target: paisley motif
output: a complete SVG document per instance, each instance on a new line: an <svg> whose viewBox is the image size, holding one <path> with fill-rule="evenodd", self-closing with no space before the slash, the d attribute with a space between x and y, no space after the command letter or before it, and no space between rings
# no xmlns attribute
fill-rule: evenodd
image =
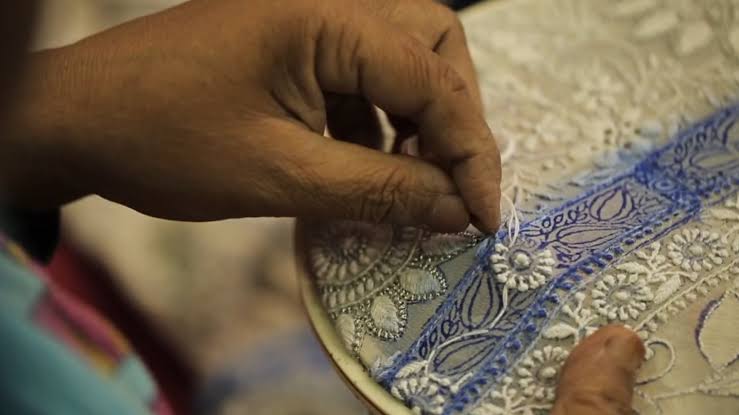
<svg viewBox="0 0 739 415"><path fill-rule="evenodd" d="M739 372L725 317L736 305L730 294L739 269L739 106L739 0L510 0L483 6L463 18L470 48L477 65L487 119L503 150L504 231L482 240L463 272L442 262L426 268L408 263L371 296L392 298L383 309L398 308L413 301L395 301L411 292L438 292L436 280L419 278L422 269L440 273L449 286L430 307L407 305L404 322L414 335L381 350L377 363L364 361L378 382L417 413L527 414L546 413L551 406L552 386L567 352L596 328L614 321L627 324L639 333L647 347L647 359L636 393L635 408L642 414L695 413L703 402L733 413L739 410L735 399ZM371 325L371 300L365 300L365 309L328 307L334 319L346 312L355 317L358 332ZM344 286L318 282L322 293L339 291ZM395 229L391 244L400 243L392 252L406 252ZM390 318L389 331L402 326ZM406 293L393 297L396 288Z"/></svg>

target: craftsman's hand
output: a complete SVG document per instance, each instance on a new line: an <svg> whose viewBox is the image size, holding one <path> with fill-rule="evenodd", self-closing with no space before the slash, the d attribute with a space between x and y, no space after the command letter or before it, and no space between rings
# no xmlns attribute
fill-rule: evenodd
<svg viewBox="0 0 739 415"><path fill-rule="evenodd" d="M459 22L451 11L429 0L195 0L169 10L128 23L66 47L33 55L13 113L3 122L4 148L0 161L0 189L20 203L40 207L95 193L152 215L174 219L205 220L247 216L298 216L344 218L405 224L427 224L441 231L463 230L472 216L484 230L493 231L499 224L500 161L495 142L483 119L474 71ZM347 118L347 103L371 103L416 129L425 158L388 154L346 141L355 138L347 131L358 130L357 109ZM337 140L322 137L326 126Z"/></svg>
<svg viewBox="0 0 739 415"><path fill-rule="evenodd" d="M637 335L624 327L612 325L602 328L587 338L574 349L567 360L559 379L556 402L550 415L632 415L632 396L636 373L643 360L645 351L643 344Z"/></svg>

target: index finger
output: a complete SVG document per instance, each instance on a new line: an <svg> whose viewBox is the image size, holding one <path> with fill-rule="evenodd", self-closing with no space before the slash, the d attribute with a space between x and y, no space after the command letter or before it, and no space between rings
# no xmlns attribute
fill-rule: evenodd
<svg viewBox="0 0 739 415"><path fill-rule="evenodd" d="M456 13L446 6L434 0L373 0L367 4L376 9L379 16L387 18L390 23L407 32L427 47L435 52L446 61L451 64L468 85L469 91L482 113L482 103L476 71L469 51L463 26Z"/></svg>
<svg viewBox="0 0 739 415"><path fill-rule="evenodd" d="M484 120L478 104L467 83L452 65L408 34L376 16L368 16L350 7L342 6L341 19L330 15L339 11L327 11L327 19L318 38L316 57L316 76L322 88L331 92L360 94L376 105L390 113L410 118L419 126L419 134L424 146L450 167L451 174L470 213L478 219L485 231L491 232L497 229L500 219L500 158L494 139Z"/></svg>

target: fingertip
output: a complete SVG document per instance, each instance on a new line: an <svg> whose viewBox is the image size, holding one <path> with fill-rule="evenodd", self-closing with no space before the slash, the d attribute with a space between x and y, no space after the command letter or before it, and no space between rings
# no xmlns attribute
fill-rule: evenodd
<svg viewBox="0 0 739 415"><path fill-rule="evenodd" d="M468 226L470 222L470 217L463 200L459 196L453 195L441 195L434 201L428 214L427 223L432 229L438 232L460 232L465 230Z"/></svg>
<svg viewBox="0 0 739 415"><path fill-rule="evenodd" d="M499 230L500 226L500 220L499 213L497 216L494 212L493 214L484 215L485 219L481 219L480 216L473 214L471 217L471 223L481 232L485 234L494 234Z"/></svg>
<svg viewBox="0 0 739 415"><path fill-rule="evenodd" d="M466 203L478 229L486 233L494 233L499 229L501 221L500 192L499 174L495 171L497 167L492 159L482 155L470 158L456 165L453 170L453 177Z"/></svg>
<svg viewBox="0 0 739 415"><path fill-rule="evenodd" d="M601 328L580 342L570 354L562 368L557 389L557 397L551 413L558 415L580 415L600 413L629 414L633 397L633 388L636 378L636 371L642 363L644 355L644 347L637 334L621 325L610 325Z"/></svg>
<svg viewBox="0 0 739 415"><path fill-rule="evenodd" d="M488 183L481 202L477 208L473 211L473 216L480 226L480 229L489 234L497 232L501 225L501 218L500 195L499 187L497 183Z"/></svg>
<svg viewBox="0 0 739 415"><path fill-rule="evenodd" d="M614 325L605 327L607 337L604 343L604 347L606 351L617 364L630 372L634 372L642 365L646 351L643 343L636 333L623 326L617 325Z"/></svg>

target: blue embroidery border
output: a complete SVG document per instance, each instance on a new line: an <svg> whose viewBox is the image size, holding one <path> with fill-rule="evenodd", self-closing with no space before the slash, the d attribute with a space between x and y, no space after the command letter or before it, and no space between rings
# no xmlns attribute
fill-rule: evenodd
<svg viewBox="0 0 739 415"><path fill-rule="evenodd" d="M677 135L671 142L650 154L624 174L595 186L575 199L522 226L520 235L524 235L538 224L564 214L569 210L621 185L630 183L667 202L643 227L631 229L609 240L605 247L573 263L565 265L565 270L536 293L533 306L527 309L512 330L496 339L492 350L475 373L449 401L444 413L461 411L481 397L491 384L506 372L508 363L514 361L528 348L521 343L532 343L538 336L541 329L559 307L559 299L555 290L573 291L581 284L582 278L593 273L595 268L603 268L616 258L658 238L695 217L705 205L718 202L739 183L739 160L730 160L719 167L701 166L700 162L730 149L739 152L739 143L730 143L727 136L739 117L739 104L716 113ZM475 279L491 274L488 259L496 242L507 239L506 232L502 231L483 240L477 251L474 264L463 276L425 325L420 335L405 352L396 358L391 366L379 374L378 381L388 388L400 369L411 361L418 359L422 340L437 329Z"/></svg>

